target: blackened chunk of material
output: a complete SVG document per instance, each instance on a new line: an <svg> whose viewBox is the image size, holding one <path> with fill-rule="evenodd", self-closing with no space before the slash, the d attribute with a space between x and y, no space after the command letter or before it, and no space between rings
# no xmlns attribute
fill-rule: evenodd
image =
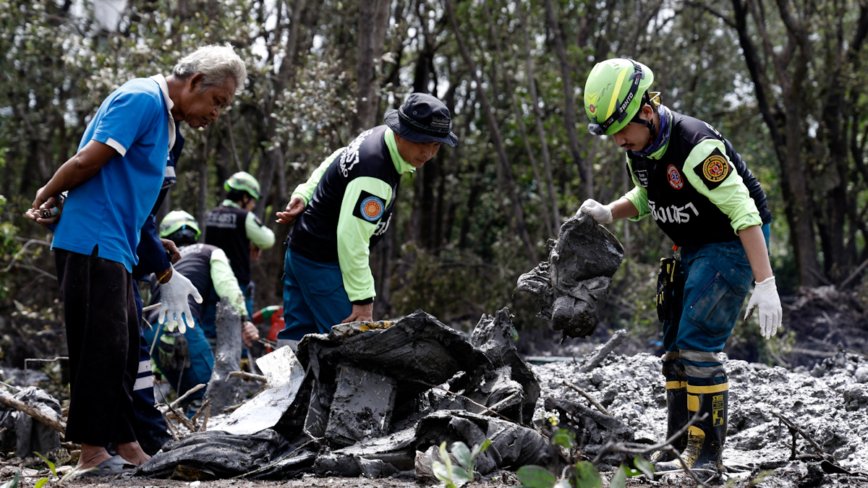
<svg viewBox="0 0 868 488"><path fill-rule="evenodd" d="M611 233L584 214L568 220L561 227L558 240L553 243L548 262L543 262L533 270L522 275L518 281L517 290L527 291L534 294L541 309L539 316L553 320L555 330L563 330L565 335L572 337L586 337L592 333L599 321L599 316L607 298L611 279L623 260L624 252L622 245Z"/></svg>
<svg viewBox="0 0 868 488"><path fill-rule="evenodd" d="M618 269L623 259L624 251L619 241L606 228L596 223L590 216L584 215L567 220L561 227L557 241L550 255L552 279L557 289L570 290L583 281L602 276L611 278Z"/></svg>

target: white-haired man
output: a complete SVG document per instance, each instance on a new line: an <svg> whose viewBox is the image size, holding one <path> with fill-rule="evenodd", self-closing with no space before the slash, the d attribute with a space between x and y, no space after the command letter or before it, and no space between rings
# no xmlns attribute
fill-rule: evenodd
<svg viewBox="0 0 868 488"><path fill-rule="evenodd" d="M246 77L245 65L229 46L205 46L179 61L168 78L158 75L128 81L105 99L83 135L77 153L60 167L48 183L38 191L28 216L42 224L52 224L57 218L41 219L41 210L59 206L62 192L69 191L63 207L64 218L57 223L53 247L64 308L71 377L71 398L66 440L82 444L79 466L98 469L91 474L112 475L149 460L135 437L135 418L131 398L139 366L139 329L132 269L139 261L137 251L140 241L160 243L160 239L142 239L146 222L165 193L167 170L178 135L176 123L183 120L196 129L215 121L221 112L243 88ZM157 271L163 297L160 317L172 321L192 326L187 295L202 299L188 279L174 272L167 259ZM110 442L117 446L117 456L111 457L105 448Z"/></svg>

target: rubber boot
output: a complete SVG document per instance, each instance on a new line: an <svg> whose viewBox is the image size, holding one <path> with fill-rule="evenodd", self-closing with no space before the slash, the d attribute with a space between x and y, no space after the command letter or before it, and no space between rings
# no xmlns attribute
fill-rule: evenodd
<svg viewBox="0 0 868 488"><path fill-rule="evenodd" d="M682 454L682 458L690 469L707 469L719 472L723 471L722 456L726 436L728 409L728 383L724 374L724 383L709 385L696 385L688 381L687 390L687 405L690 417L696 412L708 414L706 419L695 423L688 429L687 447ZM659 463L656 467L656 471L666 471L676 469L684 469L677 460L671 463Z"/></svg>
<svg viewBox="0 0 868 488"><path fill-rule="evenodd" d="M670 438L683 428L688 421L690 415L687 409L687 382L682 363L678 361L664 361L663 372L666 379L667 423L666 440ZM671 461L678 459L669 451L659 451L651 457L652 464ZM672 443L679 453L683 452L687 445L687 437L686 433L675 439Z"/></svg>

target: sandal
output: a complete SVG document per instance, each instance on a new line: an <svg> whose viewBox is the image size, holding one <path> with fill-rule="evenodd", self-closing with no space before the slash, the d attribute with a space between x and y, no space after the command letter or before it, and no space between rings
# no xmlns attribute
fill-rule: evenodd
<svg viewBox="0 0 868 488"><path fill-rule="evenodd" d="M138 467L127 461L119 455L115 455L99 464L96 468L92 468L78 475L77 478L81 478L119 475L131 472Z"/></svg>

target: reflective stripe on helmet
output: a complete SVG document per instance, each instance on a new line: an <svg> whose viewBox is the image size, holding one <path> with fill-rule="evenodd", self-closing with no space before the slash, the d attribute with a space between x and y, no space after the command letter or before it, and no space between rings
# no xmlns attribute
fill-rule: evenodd
<svg viewBox="0 0 868 488"><path fill-rule="evenodd" d="M253 198L258 200L260 197L260 187L258 181L253 176L246 172L239 172L234 174L225 182L224 187L227 191L234 190L244 191L251 195Z"/></svg>
<svg viewBox="0 0 868 488"><path fill-rule="evenodd" d="M620 93L620 90L627 73L627 70L622 70L617 79L614 91L615 94ZM606 119L608 119L612 114L615 108L618 104L618 99L617 95L611 98L608 110L607 109Z"/></svg>
<svg viewBox="0 0 868 488"><path fill-rule="evenodd" d="M159 227L159 237L165 237L186 226L194 230L196 234L197 238L201 233L197 222L195 218L187 212L180 210L176 210L168 213L162 220Z"/></svg>

